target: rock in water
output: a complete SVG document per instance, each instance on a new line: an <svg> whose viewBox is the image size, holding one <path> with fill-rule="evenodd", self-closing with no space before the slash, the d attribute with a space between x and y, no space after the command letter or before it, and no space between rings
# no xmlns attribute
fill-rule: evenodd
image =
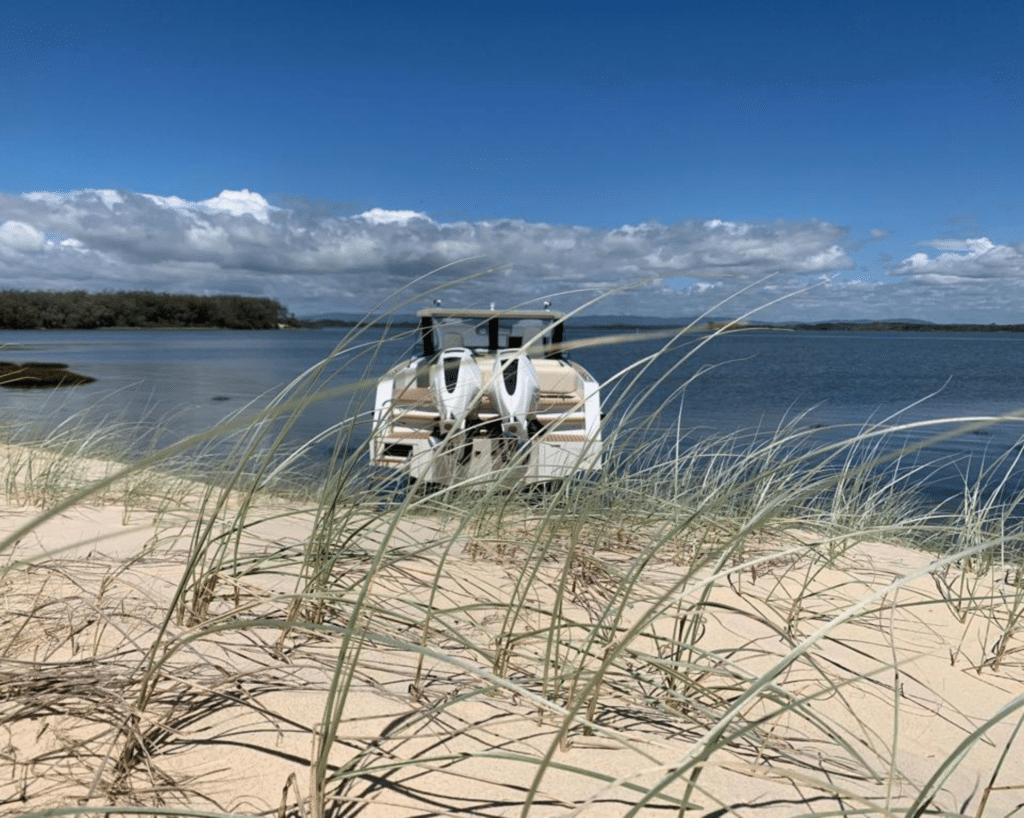
<svg viewBox="0 0 1024 818"><path fill-rule="evenodd" d="M94 382L94 378L76 373L67 369L65 364L55 363L29 362L20 364L8 362L0 362L0 387L28 389L61 387L78 385Z"/></svg>

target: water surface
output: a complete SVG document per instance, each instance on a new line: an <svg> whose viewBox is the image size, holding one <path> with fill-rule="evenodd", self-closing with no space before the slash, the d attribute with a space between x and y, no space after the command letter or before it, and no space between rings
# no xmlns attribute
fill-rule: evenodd
<svg viewBox="0 0 1024 818"><path fill-rule="evenodd" d="M890 419L892 423L1019 412L1024 406L1024 336L1012 333L787 332L758 330L729 333L712 339L690 333L672 341L644 339L576 350L572 356L602 381L667 346L650 365L639 367L607 387L604 396L610 422L649 426L648 417L658 411L653 428L688 441L702 435L752 429L772 429L798 418L801 427L844 427L820 433L835 440L869 423ZM353 340L348 329L265 331L171 330L0 331L0 359L16 361L58 361L98 380L88 385L52 391L0 390L0 411L8 424L41 418L51 424L88 418L154 429L165 444L215 426L233 414L255 411L297 378L323 365L311 387L330 397L306 408L287 434L294 445L310 439L352 417L360 418L355 440L364 434L374 378L414 350L415 334L410 328L374 329ZM1019 422L1003 422L928 446L927 455L955 462L936 480L954 491L962 473L974 473L999 454L1013 450L1024 430ZM899 440L914 444L955 425L905 433ZM333 441L329 435L313 450L313 458L328 458ZM570 326L569 338L600 337L598 329L574 334ZM642 399L642 411L632 414L627 407Z"/></svg>

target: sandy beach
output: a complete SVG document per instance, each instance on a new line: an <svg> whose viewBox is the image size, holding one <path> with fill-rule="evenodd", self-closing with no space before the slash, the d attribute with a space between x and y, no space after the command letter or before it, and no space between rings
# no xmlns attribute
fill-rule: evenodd
<svg viewBox="0 0 1024 818"><path fill-rule="evenodd" d="M1017 735L1024 682L1023 590L1014 571L968 559L947 560L886 542L830 540L795 526L747 532L742 549L717 553L705 533L559 517L558 526L520 506L480 519L440 505L334 510L277 499L204 494L198 489L161 500L82 499L11 539L48 507L9 499L0 519L8 543L0 609L0 813L18 816L60 807L190 809L204 814L374 816L648 815L781 816L841 814L1010 816L1024 811L1024 739Z"/></svg>

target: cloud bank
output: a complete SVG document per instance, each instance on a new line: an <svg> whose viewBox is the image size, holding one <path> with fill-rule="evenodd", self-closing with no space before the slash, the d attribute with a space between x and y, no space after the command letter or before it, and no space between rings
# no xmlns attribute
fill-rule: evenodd
<svg viewBox="0 0 1024 818"><path fill-rule="evenodd" d="M653 222L607 229L512 220L442 223L416 211L374 209L352 216L326 216L272 205L256 191L226 191L203 202L109 189L0 195L0 286L9 289L100 290L145 289L173 292L234 293L275 297L298 315L389 308L411 311L438 294L451 304L513 306L549 298L565 309L603 295L604 300L594 312L692 316L730 298L717 314L736 314L785 296L785 302L765 310L762 317L819 319L847 316L914 316L947 321L951 294L971 299L970 309L985 311L1005 303L1005 288L1018 288L1024 277L1022 248L996 246L986 239L928 243L941 253L933 258L918 252L891 270L887 283L830 279L855 267L844 228L823 221L748 223L713 219L664 225Z"/></svg>
<svg viewBox="0 0 1024 818"><path fill-rule="evenodd" d="M934 240L921 243L942 251L933 258L922 252L915 253L892 271L895 275L906 276L918 282L961 283L976 281L1019 281L1024 279L1024 245L1010 246L993 244L987 237L977 239L957 240Z"/></svg>

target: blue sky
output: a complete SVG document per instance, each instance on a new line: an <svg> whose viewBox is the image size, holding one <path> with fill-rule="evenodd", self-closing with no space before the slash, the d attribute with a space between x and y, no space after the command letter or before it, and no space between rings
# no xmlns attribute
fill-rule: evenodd
<svg viewBox="0 0 1024 818"><path fill-rule="evenodd" d="M446 302L518 304L550 296L563 307L601 296L598 311L688 315L707 309L726 315L760 307L764 318L909 317L940 321L1018 322L1024 299L1024 87L1019 46L1024 8L1019 2L779 2L599 4L355 4L313 1L168 3L6 0L0 17L0 286L11 288L156 289L270 295L299 313L362 310L422 298L426 288L452 280ZM419 276L452 261L458 263L416 284Z"/></svg>

